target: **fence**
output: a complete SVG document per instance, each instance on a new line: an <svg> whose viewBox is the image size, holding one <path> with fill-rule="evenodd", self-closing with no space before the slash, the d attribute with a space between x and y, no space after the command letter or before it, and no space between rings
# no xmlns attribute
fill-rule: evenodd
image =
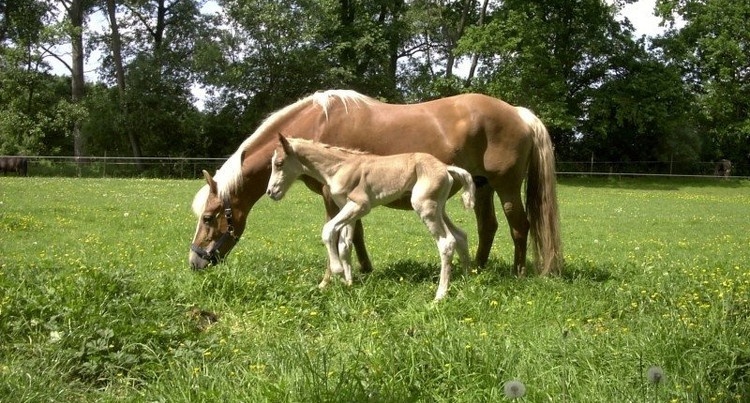
<svg viewBox="0 0 750 403"><path fill-rule="evenodd" d="M716 177L717 162L681 161L672 161L666 162L654 161L612 162L591 160L589 161L558 161L556 166L558 174L569 175L579 175L583 174L594 175L663 176L686 177ZM732 163L731 177L746 178L750 175L750 167L746 164Z"/></svg>
<svg viewBox="0 0 750 403"><path fill-rule="evenodd" d="M162 178L199 178L203 169L212 173L222 165L227 158L142 157L138 159L131 157L84 157L80 158L55 156L29 156L29 175L36 176L89 177L139 177ZM716 162L683 162L677 161L667 162L649 161L627 162L592 161L557 161L557 169L558 175L628 176L714 177ZM731 173L732 177L750 179L750 167L746 164L733 164Z"/></svg>
<svg viewBox="0 0 750 403"><path fill-rule="evenodd" d="M30 176L73 177L133 177L156 178L199 178L203 169L213 172L223 164L226 158L191 158L169 157L144 157L140 158L126 157L83 157L79 158L56 156L28 156L28 172Z"/></svg>

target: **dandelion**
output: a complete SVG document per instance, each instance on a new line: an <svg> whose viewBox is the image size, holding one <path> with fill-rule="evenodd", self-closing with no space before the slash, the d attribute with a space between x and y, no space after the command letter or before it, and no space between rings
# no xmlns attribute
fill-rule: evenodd
<svg viewBox="0 0 750 403"><path fill-rule="evenodd" d="M49 335L49 342L51 343L55 343L59 342L62 338L62 334L58 331L51 331Z"/></svg>
<svg viewBox="0 0 750 403"><path fill-rule="evenodd" d="M658 385L664 381L665 375L663 369L657 366L651 366L646 373L646 377L648 381L655 385Z"/></svg>
<svg viewBox="0 0 750 403"><path fill-rule="evenodd" d="M526 390L525 385L521 381L517 380L513 380L505 383L504 386L504 392L506 396L510 399L514 399L524 397Z"/></svg>

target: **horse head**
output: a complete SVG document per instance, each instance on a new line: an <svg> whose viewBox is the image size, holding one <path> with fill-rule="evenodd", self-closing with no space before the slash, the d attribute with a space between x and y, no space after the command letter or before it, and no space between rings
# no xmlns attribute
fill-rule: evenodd
<svg viewBox="0 0 750 403"><path fill-rule="evenodd" d="M296 157L293 148L287 139L279 132L279 143L274 151L271 163L271 172L266 193L275 201L282 199L296 178L299 177L303 169L299 161Z"/></svg>
<svg viewBox="0 0 750 403"><path fill-rule="evenodd" d="M234 246L239 238L239 234L236 232L233 220L233 210L230 196L220 196L216 182L205 169L203 173L207 183L196 195L193 204L193 210L198 217L198 221L196 231L190 247L189 259L190 265L193 269L200 270L211 264L216 264L224 258Z"/></svg>

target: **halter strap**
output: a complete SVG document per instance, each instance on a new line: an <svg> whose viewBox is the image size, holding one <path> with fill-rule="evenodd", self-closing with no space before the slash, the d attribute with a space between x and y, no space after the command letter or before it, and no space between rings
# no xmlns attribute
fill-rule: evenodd
<svg viewBox="0 0 750 403"><path fill-rule="evenodd" d="M231 237L233 240L237 240L233 223L233 216L231 204L228 198L222 198L222 206L224 210L224 215L227 221L227 232L222 233L221 237L216 241L207 249L202 248L194 244L190 244L190 249L203 259L208 261L213 265L217 264L221 259L220 251L219 250L224 243Z"/></svg>

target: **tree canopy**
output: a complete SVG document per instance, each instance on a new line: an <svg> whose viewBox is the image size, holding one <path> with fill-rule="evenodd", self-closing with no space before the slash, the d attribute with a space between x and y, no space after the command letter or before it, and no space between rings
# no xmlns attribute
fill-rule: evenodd
<svg viewBox="0 0 750 403"><path fill-rule="evenodd" d="M657 0L656 12L668 27L664 34L654 38L636 38L631 23L617 14L630 1L578 0L214 0L3 0L0 9L0 154L163 156L215 157L227 155L271 112L313 91L347 87L390 102L414 102L466 92L482 92L534 110L549 127L560 160L586 160L592 157L610 161L708 161L726 157L741 165L750 159L750 83L750 22L750 3L727 0ZM54 75L49 64L54 58L68 68L67 74ZM83 60L96 67L95 79L84 79ZM198 102L193 93L198 87L207 94ZM59 51L61 43L74 50L71 54Z"/></svg>

